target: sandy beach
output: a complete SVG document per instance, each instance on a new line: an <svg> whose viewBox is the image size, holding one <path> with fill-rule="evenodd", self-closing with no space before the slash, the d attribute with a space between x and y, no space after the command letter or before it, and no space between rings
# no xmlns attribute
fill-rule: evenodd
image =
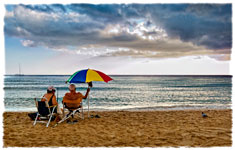
<svg viewBox="0 0 235 150"><path fill-rule="evenodd" d="M53 121L47 129L44 124L40 123L35 126L32 125L33 121L27 116L28 112L6 112L3 114L4 118L3 123L4 132L3 141L4 147L179 147L183 146L190 147L201 147L224 146L232 146L232 110L228 109L229 110L193 110L149 111L124 111L90 112L94 115L98 114L102 118L86 118L83 120L79 119L79 122L75 124L68 124L65 122L53 128L54 123ZM202 118L201 113L203 111L210 117L206 118Z"/></svg>

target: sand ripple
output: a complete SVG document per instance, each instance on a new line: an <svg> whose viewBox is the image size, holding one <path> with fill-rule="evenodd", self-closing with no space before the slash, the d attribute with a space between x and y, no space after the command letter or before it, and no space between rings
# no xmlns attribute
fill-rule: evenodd
<svg viewBox="0 0 235 150"><path fill-rule="evenodd" d="M232 110L203 110L210 117L206 118L201 118L201 111L197 110L187 111L160 111L138 112L119 111L105 112L92 112L92 114L98 114L102 118L85 118L85 120L81 120L80 118L78 124L71 124L63 123L54 128L52 127L55 123L51 123L50 127L46 128L44 124L38 124L34 127L31 120L28 117L26 112L4 112L4 135L3 137L4 147L83 147L131 147L177 147L181 146L194 147L228 146L232 146L232 140L231 136L232 132Z"/></svg>

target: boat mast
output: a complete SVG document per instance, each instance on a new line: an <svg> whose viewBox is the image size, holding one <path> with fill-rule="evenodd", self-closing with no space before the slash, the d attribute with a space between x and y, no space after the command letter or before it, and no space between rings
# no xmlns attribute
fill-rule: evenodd
<svg viewBox="0 0 235 150"><path fill-rule="evenodd" d="M19 62L19 75L21 75L21 67Z"/></svg>

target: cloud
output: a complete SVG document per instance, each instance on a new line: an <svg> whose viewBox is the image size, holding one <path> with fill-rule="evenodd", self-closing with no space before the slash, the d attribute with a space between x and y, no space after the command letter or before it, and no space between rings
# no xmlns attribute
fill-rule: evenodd
<svg viewBox="0 0 235 150"><path fill-rule="evenodd" d="M153 10L154 8L150 6L151 16L155 23L161 22L160 25L164 27L170 37L178 37L184 41L189 41L197 45L202 45L210 49L215 49L232 48L232 27L231 20L232 10L231 5L207 4L186 4L184 5L177 5L176 7L173 5L168 5L168 7L162 7L158 9L158 11ZM206 35L208 38L202 40Z"/></svg>
<svg viewBox="0 0 235 150"><path fill-rule="evenodd" d="M71 52L77 54L84 54L96 56L129 56L138 57L165 58L198 55L207 55L218 60L229 60L232 46L231 8L231 4L138 4L102 4L98 5L88 4L73 4L67 5L54 4L50 5L6 5L7 10L4 19L5 23L4 30L6 36L17 37L21 42L23 46L30 47L42 46L50 49L57 50L61 52ZM10 7L14 9L8 9ZM221 54L221 57L217 56Z"/></svg>
<svg viewBox="0 0 235 150"><path fill-rule="evenodd" d="M26 47L35 47L36 45L34 41L28 40L21 40L22 45Z"/></svg>

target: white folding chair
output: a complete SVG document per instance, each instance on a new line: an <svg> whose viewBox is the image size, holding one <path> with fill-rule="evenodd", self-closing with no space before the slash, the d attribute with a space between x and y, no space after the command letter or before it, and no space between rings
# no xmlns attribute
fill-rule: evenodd
<svg viewBox="0 0 235 150"><path fill-rule="evenodd" d="M66 103L62 102L63 104L63 116L62 120L61 120L57 123L54 125L56 126L61 123L70 118L71 117L73 118L77 112L79 118L84 119L84 113L82 103L82 101L79 106L75 107L69 107L65 104L67 104L67 101ZM68 111L67 115L66 113L65 115L65 109L69 110Z"/></svg>
<svg viewBox="0 0 235 150"><path fill-rule="evenodd" d="M46 127L48 127L54 114L56 107L56 105L52 106L49 106L48 101L37 101L35 97L35 103L38 111L35 119L33 124L35 127L36 123L46 123ZM48 120L49 121L44 121L44 120Z"/></svg>

